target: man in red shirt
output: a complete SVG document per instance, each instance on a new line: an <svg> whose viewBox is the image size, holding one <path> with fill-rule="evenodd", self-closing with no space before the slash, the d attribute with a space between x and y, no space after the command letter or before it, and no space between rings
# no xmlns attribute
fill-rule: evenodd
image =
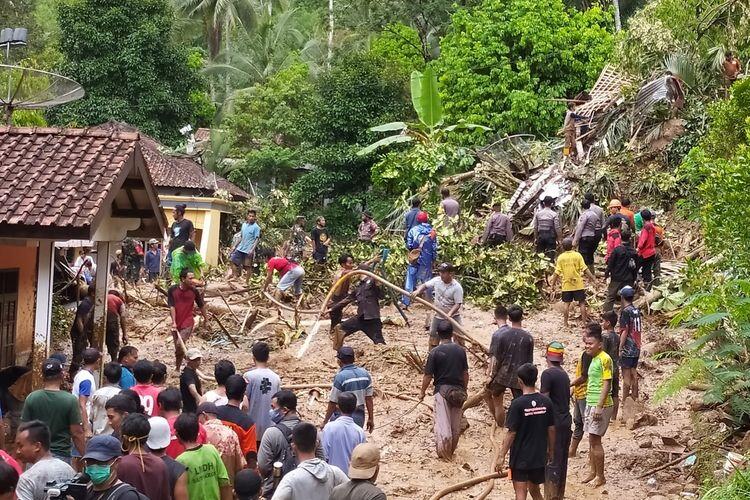
<svg viewBox="0 0 750 500"><path fill-rule="evenodd" d="M153 385L152 380L154 369L153 363L147 360L138 360L133 367L133 373L137 384L130 388L139 395L141 403L145 410L146 415L150 417L158 415L156 404L158 395L161 389Z"/></svg>
<svg viewBox="0 0 750 500"><path fill-rule="evenodd" d="M653 222L653 216L649 209L643 209L641 213L644 224L638 239L637 249L640 261L640 267L645 289L650 291L653 277L652 273L656 251L656 231Z"/></svg>
<svg viewBox="0 0 750 500"><path fill-rule="evenodd" d="M278 292L281 292L281 298L285 298L287 291L294 286L294 295L299 296L302 292L302 282L305 272L304 268L295 261L282 257L273 257L267 261L267 273L266 280L262 291L266 291L272 281L274 271L278 271L279 277L279 281L276 287Z"/></svg>
<svg viewBox="0 0 750 500"><path fill-rule="evenodd" d="M180 279L179 284L171 286L168 291L168 304L170 308L170 313L172 321L172 333L175 345L175 350L176 370L180 372L181 364L185 354L182 347L185 342L189 339L192 333L194 325L194 320L193 315L194 305L197 305L205 322L208 322L204 301L192 284L194 274L187 269L183 269L180 273ZM179 343L178 334L183 341Z"/></svg>
<svg viewBox="0 0 750 500"><path fill-rule="evenodd" d="M111 362L116 362L120 348L120 339L119 330L122 330L122 345L129 345L124 318L126 311L125 304L120 294L117 290L109 290L107 296L106 334L105 339L108 352L111 357Z"/></svg>
<svg viewBox="0 0 750 500"><path fill-rule="evenodd" d="M175 435L174 424L182 409L182 397L178 388L171 387L161 391L157 397L158 411L159 415L168 421L171 436L169 445L165 449L166 455L174 459L184 452L185 448ZM205 428L201 425L199 425L198 443L203 444L207 443L207 434Z"/></svg>

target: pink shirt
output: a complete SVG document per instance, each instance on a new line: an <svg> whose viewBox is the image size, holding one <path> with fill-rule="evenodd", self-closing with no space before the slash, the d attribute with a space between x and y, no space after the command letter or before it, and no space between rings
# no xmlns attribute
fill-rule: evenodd
<svg viewBox="0 0 750 500"><path fill-rule="evenodd" d="M154 416L158 416L157 407L157 398L161 389L151 384L138 384L130 388L140 396L141 403L144 408L146 413L149 417Z"/></svg>

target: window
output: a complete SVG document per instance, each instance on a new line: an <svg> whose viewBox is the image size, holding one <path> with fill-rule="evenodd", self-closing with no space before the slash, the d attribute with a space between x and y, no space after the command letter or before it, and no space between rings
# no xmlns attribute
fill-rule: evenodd
<svg viewBox="0 0 750 500"><path fill-rule="evenodd" d="M15 365L15 344L19 278L19 269L0 270L0 369Z"/></svg>

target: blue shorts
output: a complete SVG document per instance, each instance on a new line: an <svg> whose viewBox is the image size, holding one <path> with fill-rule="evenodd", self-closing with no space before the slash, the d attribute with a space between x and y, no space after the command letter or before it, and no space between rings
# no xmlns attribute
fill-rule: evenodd
<svg viewBox="0 0 750 500"><path fill-rule="evenodd" d="M623 368L628 369L632 369L637 368L639 360L639 357L621 357L620 360L620 367Z"/></svg>

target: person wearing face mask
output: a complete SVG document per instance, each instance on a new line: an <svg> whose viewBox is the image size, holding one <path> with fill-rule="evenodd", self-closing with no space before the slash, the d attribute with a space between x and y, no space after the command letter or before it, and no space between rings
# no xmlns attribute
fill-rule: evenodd
<svg viewBox="0 0 750 500"><path fill-rule="evenodd" d="M143 500L147 498L131 485L121 481L118 477L118 473L116 464L122 455L121 444L117 438L109 435L99 435L93 437L87 444L83 458L84 464L84 472L90 477L93 487L86 500Z"/></svg>
<svg viewBox="0 0 750 500"><path fill-rule="evenodd" d="M122 450L126 453L119 461L117 468L118 476L120 480L131 485L152 500L171 500L171 496L169 475L165 464L162 460L149 452L146 445L151 428L149 421L145 415L138 413L130 413L123 421L121 429Z"/></svg>
<svg viewBox="0 0 750 500"><path fill-rule="evenodd" d="M297 411L297 398L293 391L287 390L282 390L274 394L271 403L271 409L269 413L270 418L274 425L265 430L258 451L257 465L263 479L263 492L264 498L271 498L280 477L274 478L274 464L278 463L282 464L281 477L292 470L298 465L291 448L292 431L301 421ZM325 458L321 444L318 440L315 453L318 458Z"/></svg>

